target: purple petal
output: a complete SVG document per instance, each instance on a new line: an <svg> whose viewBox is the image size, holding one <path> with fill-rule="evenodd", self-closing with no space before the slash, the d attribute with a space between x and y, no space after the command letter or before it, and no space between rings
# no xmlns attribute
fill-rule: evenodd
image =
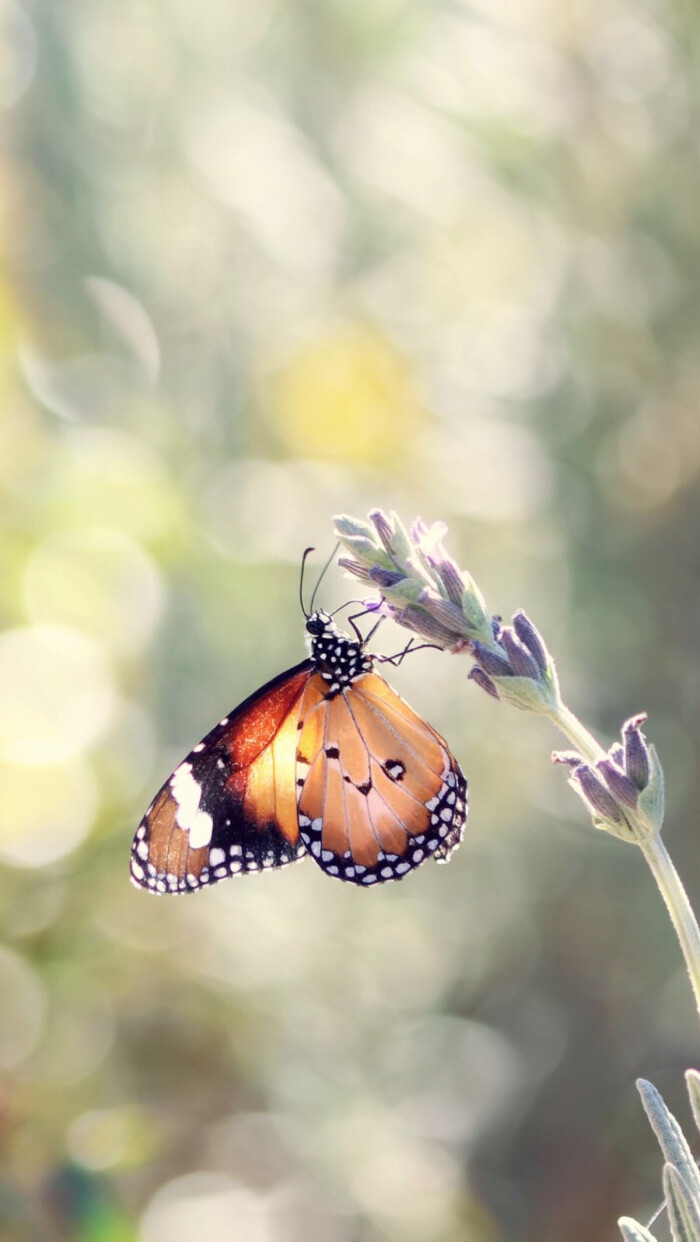
<svg viewBox="0 0 700 1242"><path fill-rule="evenodd" d="M598 761L597 768L603 775L609 789L616 800L633 810L637 808L639 791L627 774L608 758Z"/></svg>
<svg viewBox="0 0 700 1242"><path fill-rule="evenodd" d="M588 765L584 763L574 770L573 775L579 782L589 804L601 817L615 823L621 823L621 816L617 805L613 797L594 770Z"/></svg>
<svg viewBox="0 0 700 1242"><path fill-rule="evenodd" d="M467 678L472 680L483 689L492 697L498 700L499 696L496 686L492 680L482 669L477 666L473 666Z"/></svg>
<svg viewBox="0 0 700 1242"><path fill-rule="evenodd" d="M506 658L499 655L483 645L480 641L476 640L472 643L472 653L479 666L490 676L512 676L512 670Z"/></svg>
<svg viewBox="0 0 700 1242"><path fill-rule="evenodd" d="M546 648L537 630L523 610L518 610L513 617L513 626L518 637L528 650L534 659L541 673L547 672L548 662Z"/></svg>
<svg viewBox="0 0 700 1242"><path fill-rule="evenodd" d="M512 670L515 675L529 678L535 681L539 679L539 670L535 660L523 643L519 641L511 627L504 627L501 632L500 640L505 650Z"/></svg>
<svg viewBox="0 0 700 1242"><path fill-rule="evenodd" d="M638 790L644 790L648 784L650 771L649 762L649 754L646 742L639 726L646 718L646 713L641 713L629 719L623 726L622 730L625 753L625 766L627 774Z"/></svg>

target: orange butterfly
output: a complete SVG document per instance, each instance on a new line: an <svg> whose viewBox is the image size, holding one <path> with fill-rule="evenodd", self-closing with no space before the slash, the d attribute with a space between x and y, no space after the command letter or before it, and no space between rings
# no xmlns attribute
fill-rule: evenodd
<svg viewBox="0 0 700 1242"><path fill-rule="evenodd" d="M467 811L467 782L444 740L373 670L374 660L365 650L365 641L338 630L330 616L317 610L306 617L310 657L266 684L219 723L187 756L159 791L137 829L131 852L131 878L136 885L158 894L191 892L232 875L283 866L309 854L328 875L363 886L399 879L431 857L443 863L460 843Z"/></svg>

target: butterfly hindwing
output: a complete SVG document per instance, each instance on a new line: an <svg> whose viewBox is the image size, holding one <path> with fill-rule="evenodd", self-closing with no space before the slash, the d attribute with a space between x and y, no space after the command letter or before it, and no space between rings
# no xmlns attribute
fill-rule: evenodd
<svg viewBox="0 0 700 1242"><path fill-rule="evenodd" d="M307 660L265 685L216 726L187 756L160 790L137 829L131 851L131 876L136 885L157 893L193 891L234 874L286 865L306 853L299 831L295 791L295 761L300 700L312 667Z"/></svg>
<svg viewBox="0 0 700 1242"><path fill-rule="evenodd" d="M297 791L300 832L304 845L327 874L363 886L400 878L431 857L444 862L461 840L467 809L466 780L443 739L376 673L364 673L337 693L330 693L318 673L309 678L299 709L300 730L297 757Z"/></svg>

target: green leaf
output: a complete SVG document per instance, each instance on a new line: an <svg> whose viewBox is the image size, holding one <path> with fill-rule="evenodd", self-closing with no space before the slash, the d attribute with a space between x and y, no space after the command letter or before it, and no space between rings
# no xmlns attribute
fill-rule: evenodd
<svg viewBox="0 0 700 1242"><path fill-rule="evenodd" d="M660 1094L652 1084L643 1079L637 1079L637 1086L647 1115L661 1147L665 1160L672 1165L688 1186L690 1192L700 1203L700 1174L687 1142L677 1121L667 1108Z"/></svg>
<svg viewBox="0 0 700 1242"><path fill-rule="evenodd" d="M700 1072L693 1069L686 1070L685 1076L689 1098L696 1126L700 1131Z"/></svg>
<svg viewBox="0 0 700 1242"><path fill-rule="evenodd" d="M647 1228L632 1218L626 1217L621 1217L617 1222L625 1242L658 1242Z"/></svg>
<svg viewBox="0 0 700 1242"><path fill-rule="evenodd" d="M692 1192L688 1184L675 1167L667 1163L664 1167L663 1182L672 1234L675 1242L700 1242L700 1208L697 1197Z"/></svg>
<svg viewBox="0 0 700 1242"><path fill-rule="evenodd" d="M391 539L392 553L398 562L405 567L407 563L414 553L415 549L403 524L397 513L392 510L390 514L390 521L394 529L394 532Z"/></svg>
<svg viewBox="0 0 700 1242"><path fill-rule="evenodd" d="M349 515L342 514L333 516L335 532L339 538L343 539L356 536L365 537L371 540L376 539L376 533L370 522L355 518Z"/></svg>
<svg viewBox="0 0 700 1242"><path fill-rule="evenodd" d="M467 621L478 635L483 634L487 643L493 641L493 633L492 624L483 595L471 575L463 573L465 584L462 600L462 610Z"/></svg>
<svg viewBox="0 0 700 1242"><path fill-rule="evenodd" d="M649 760L650 771L647 786L640 794L639 801L639 809L647 819L655 831L660 831L663 824L665 807L664 780L663 770L655 748L652 744L648 744Z"/></svg>

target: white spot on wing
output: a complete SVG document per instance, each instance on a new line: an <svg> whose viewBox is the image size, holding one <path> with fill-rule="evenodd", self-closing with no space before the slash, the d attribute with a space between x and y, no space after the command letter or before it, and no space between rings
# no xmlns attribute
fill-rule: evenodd
<svg viewBox="0 0 700 1242"><path fill-rule="evenodd" d="M175 818L178 825L189 832L189 843L191 848L195 849L208 845L211 839L213 824L212 816L199 809L201 794L201 787L192 775L191 764L183 763L174 773L171 779L171 793L178 806Z"/></svg>

